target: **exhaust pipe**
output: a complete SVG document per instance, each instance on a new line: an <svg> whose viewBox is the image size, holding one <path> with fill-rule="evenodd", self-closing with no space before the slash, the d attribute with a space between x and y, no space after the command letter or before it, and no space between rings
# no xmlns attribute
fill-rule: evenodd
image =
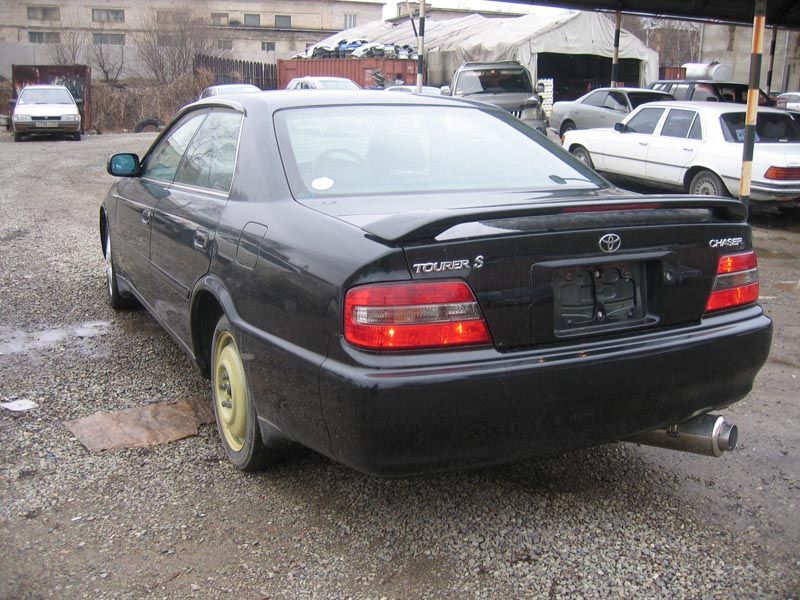
<svg viewBox="0 0 800 600"><path fill-rule="evenodd" d="M727 421L722 415L704 414L684 422L671 425L667 427L644 432L624 439L625 441L703 455L708 456L719 457L723 452L732 450L736 447L738 439L738 431L737 426Z"/></svg>

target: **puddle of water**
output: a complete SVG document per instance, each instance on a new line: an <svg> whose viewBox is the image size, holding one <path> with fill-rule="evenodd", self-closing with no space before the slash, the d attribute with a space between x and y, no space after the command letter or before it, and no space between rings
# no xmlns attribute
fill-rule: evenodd
<svg viewBox="0 0 800 600"><path fill-rule="evenodd" d="M27 331L19 329L0 327L0 355L17 354L23 354L31 351L47 349L64 341L68 341L73 339L80 340L104 335L109 330L109 323L104 321L90 321L62 328L52 328L36 331Z"/></svg>

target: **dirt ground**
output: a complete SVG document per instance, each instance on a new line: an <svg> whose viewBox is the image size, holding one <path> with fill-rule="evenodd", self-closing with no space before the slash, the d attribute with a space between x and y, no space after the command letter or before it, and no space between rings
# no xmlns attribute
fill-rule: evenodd
<svg viewBox="0 0 800 600"><path fill-rule="evenodd" d="M64 422L103 410L119 410L150 403L209 397L208 385L174 343L143 310L115 313L105 304L103 263L97 232L97 207L113 179L105 173L105 158L115 151L145 152L153 134L93 136L78 142L43 140L13 143L7 133L0 138L0 402L31 400L37 408L22 412L0 411L0 598L224 598L557 598L589 597L800 598L800 383L800 222L765 211L753 216L761 279L761 301L775 324L772 352L750 395L724 412L741 432L737 450L715 459L620 443L542 460L407 480L381 480L362 475L309 451L297 449L276 467L255 475L240 474L226 461L214 427L204 425L197 436L150 448L89 453L66 429Z"/></svg>

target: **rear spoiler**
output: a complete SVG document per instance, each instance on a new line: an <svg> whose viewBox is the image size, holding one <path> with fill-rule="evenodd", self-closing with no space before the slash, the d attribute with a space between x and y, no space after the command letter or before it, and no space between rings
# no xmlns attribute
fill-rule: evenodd
<svg viewBox="0 0 800 600"><path fill-rule="evenodd" d="M674 195L654 196L639 196L607 197L600 201L593 199L541 202L520 205L414 211L392 214L360 226L364 231L381 240L398 244L429 241L455 225L478 221L535 216L588 212L671 209L708 209L718 218L728 221L746 221L747 209L739 199L704 196L684 196Z"/></svg>

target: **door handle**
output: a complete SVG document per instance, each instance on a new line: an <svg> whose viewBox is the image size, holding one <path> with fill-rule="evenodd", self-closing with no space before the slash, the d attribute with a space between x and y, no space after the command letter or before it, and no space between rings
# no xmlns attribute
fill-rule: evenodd
<svg viewBox="0 0 800 600"><path fill-rule="evenodd" d="M207 231L203 229L199 229L195 231L193 244L194 248L200 250L205 251L208 245L208 241L209 237Z"/></svg>
<svg viewBox="0 0 800 600"><path fill-rule="evenodd" d="M643 146L647 146L648 144L648 142L638 142L638 145Z"/></svg>
<svg viewBox="0 0 800 600"><path fill-rule="evenodd" d="M682 150L687 151L694 151L694 148L690 147L682 147Z"/></svg>
<svg viewBox="0 0 800 600"><path fill-rule="evenodd" d="M144 224L148 224L151 222L152 218L152 211L148 209L146 209L142 211L141 216L141 222Z"/></svg>

